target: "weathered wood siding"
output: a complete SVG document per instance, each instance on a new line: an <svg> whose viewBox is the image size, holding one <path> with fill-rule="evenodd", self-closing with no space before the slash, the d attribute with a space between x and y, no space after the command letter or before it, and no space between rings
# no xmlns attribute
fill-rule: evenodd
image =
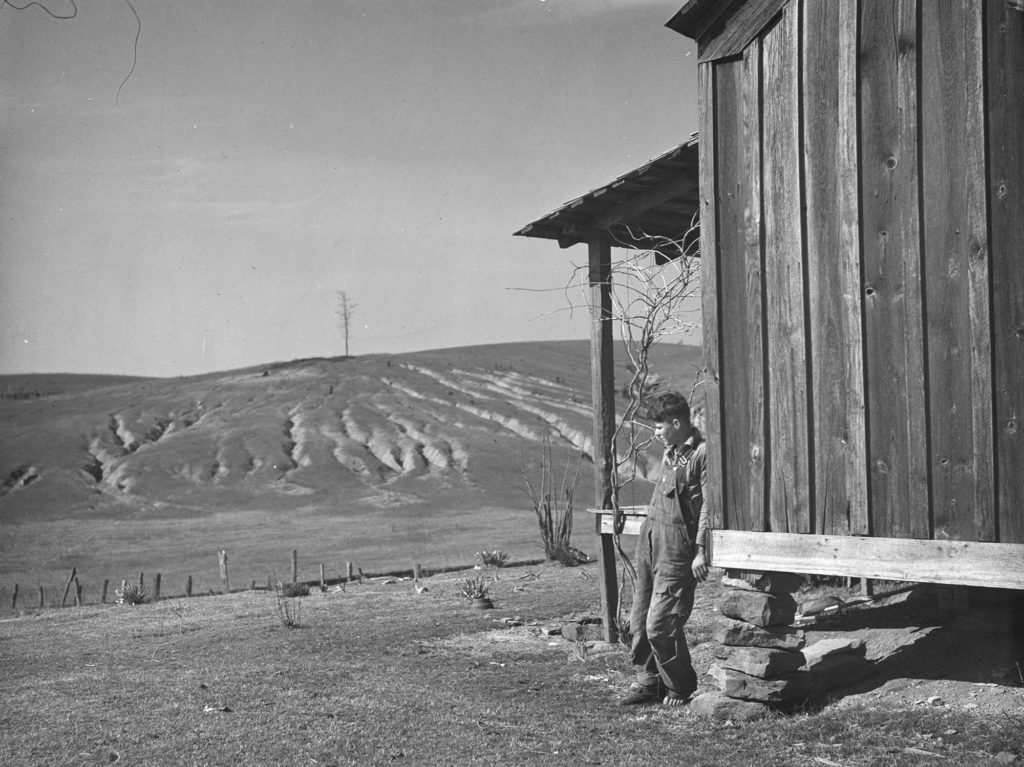
<svg viewBox="0 0 1024 767"><path fill-rule="evenodd" d="M920 242L920 181L917 146L918 127L917 4L912 0L869 0L861 4L858 55L860 63L859 91L862 259L867 389L871 501L871 533L887 537L930 538L925 360Z"/></svg>
<svg viewBox="0 0 1024 767"><path fill-rule="evenodd" d="M1024 157L1024 15L1000 0L845 0L791 0L737 56L701 61L702 231L706 267L705 320L709 374L709 425L717 440L711 504L720 526L732 530L1011 542L1024 542Z"/></svg>
<svg viewBox="0 0 1024 767"><path fill-rule="evenodd" d="M989 230L991 234L989 258L992 274L993 369L995 404L997 541L1024 543L1024 373L1024 204L1024 98L1021 94L1024 81L1024 13L1011 9L1007 3L991 0L985 4L984 31L987 95L985 123L988 150L987 165Z"/></svg>
<svg viewBox="0 0 1024 767"><path fill-rule="evenodd" d="M759 531L767 529L765 456L767 451L764 383L763 320L763 255L761 225L761 156L759 143L749 141L749 135L760 135L759 87L761 80L760 55L727 62L715 69L715 130L717 238L721 258L718 278L719 296L729 304L719 307L719 341L721 396L721 429L732 438L723 441L725 525L730 528Z"/></svg>
<svg viewBox="0 0 1024 767"><path fill-rule="evenodd" d="M933 526L935 537L995 541L993 459L992 358L991 350L989 249L987 233L982 42L983 6L975 0L952 2L945 0L921 15L919 35L921 42L921 125L923 249L928 367Z"/></svg>
<svg viewBox="0 0 1024 767"><path fill-rule="evenodd" d="M819 534L868 534L868 485L864 464L866 453L861 287L857 150L856 56L857 4L845 3L835 12L823 2L807 4L802 27L818 33L802 35L802 65L804 159L805 175L815 181L806 186L806 222L809 316L814 424L813 446L816 468L814 529Z"/></svg>
<svg viewBox="0 0 1024 767"><path fill-rule="evenodd" d="M762 35L762 108L761 145L763 188L762 201L764 240L764 284L767 348L767 413L769 424L769 517L772 532L809 532L811 528L810 506L809 381L807 365L803 241L801 206L799 53L799 7L788 6L777 24Z"/></svg>
<svg viewBox="0 0 1024 767"><path fill-rule="evenodd" d="M717 323L703 328L703 342L705 353L705 365L704 374L706 427L709 434L721 433L721 399L719 361L719 328ZM715 142L699 142L699 213L701 221L716 221ZM701 67L698 71L699 90L708 97L700 102L699 129L703 135L714 135L714 85L706 80L714 76L714 69ZM701 276L702 316L709 317L719 316L717 270L705 270ZM726 526L723 514L722 482L713 482L708 486L705 500L712 525L719 530ZM714 441L707 445L707 476L724 477L724 462L721 441ZM717 227L712 225L700 228L700 245L702 252L717 252Z"/></svg>

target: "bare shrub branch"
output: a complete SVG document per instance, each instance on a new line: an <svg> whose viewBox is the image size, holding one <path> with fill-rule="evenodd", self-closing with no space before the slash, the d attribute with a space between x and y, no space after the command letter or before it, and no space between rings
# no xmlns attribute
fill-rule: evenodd
<svg viewBox="0 0 1024 767"><path fill-rule="evenodd" d="M301 601L303 596L307 596L311 592L307 584L285 583L273 579L275 602L275 611L280 622L285 628L298 628L302 625L300 621L301 611Z"/></svg>
<svg viewBox="0 0 1024 767"><path fill-rule="evenodd" d="M695 215L688 229L677 239L653 235L626 227L628 242L608 231L613 243L631 248L627 257L613 262L608 280L612 298L612 319L616 322L632 375L621 391L627 403L617 422L611 443L613 447L611 484L616 548L625 573L634 583L635 571L629 557L622 549L620 538L625 520L620 503L620 493L627 484L648 474L647 450L654 441L653 429L638 418L647 398L666 383L650 368L650 354L653 347L667 338L692 333L700 324L699 309L694 309L690 317L688 304L698 298L700 291L699 224ZM582 292L581 305L589 307L589 267L575 266L572 282L579 281ZM638 241L650 243L650 249L638 250L632 244ZM690 391L691 397L701 383L699 370ZM699 416L694 424L700 427Z"/></svg>
<svg viewBox="0 0 1024 767"><path fill-rule="evenodd" d="M546 558L567 565L576 565L590 561L589 557L571 545L574 496L581 477L583 453L579 452L575 461L567 460L561 479L556 488L556 483L549 430L544 429L542 439L539 483L535 486L531 481L522 452L520 456L521 471L526 489L536 514Z"/></svg>

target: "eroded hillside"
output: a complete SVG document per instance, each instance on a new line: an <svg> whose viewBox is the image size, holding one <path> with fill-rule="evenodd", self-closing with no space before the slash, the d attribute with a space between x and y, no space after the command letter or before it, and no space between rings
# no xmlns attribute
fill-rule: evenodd
<svg viewBox="0 0 1024 767"><path fill-rule="evenodd" d="M486 346L399 355L293 362L184 379L142 379L91 388L69 385L65 393L0 401L4 438L0 454L0 518L10 522L144 513L148 517L239 510L332 509L341 504L354 510L425 504L432 508L469 508L476 504L523 506L520 458L534 471L544 433L550 435L558 464L580 451L590 454L589 343L575 341ZM691 347L665 347L660 376L688 391L699 352ZM641 475L656 461L646 458L639 465Z"/></svg>

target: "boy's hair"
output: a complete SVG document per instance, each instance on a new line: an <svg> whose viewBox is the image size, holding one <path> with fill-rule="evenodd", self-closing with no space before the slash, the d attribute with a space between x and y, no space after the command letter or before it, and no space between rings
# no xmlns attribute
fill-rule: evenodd
<svg viewBox="0 0 1024 767"><path fill-rule="evenodd" d="M673 392L665 392L653 396L647 400L647 416L649 420L656 422L666 422L675 419L690 422L690 408L686 399L680 394Z"/></svg>

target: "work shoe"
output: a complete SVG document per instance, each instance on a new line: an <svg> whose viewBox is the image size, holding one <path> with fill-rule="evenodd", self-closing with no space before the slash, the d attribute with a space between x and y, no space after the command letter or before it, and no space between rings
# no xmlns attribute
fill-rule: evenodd
<svg viewBox="0 0 1024 767"><path fill-rule="evenodd" d="M618 705L623 706L651 704L661 702L663 694L658 686L644 686L637 682L633 682L630 686L626 694L618 700Z"/></svg>

